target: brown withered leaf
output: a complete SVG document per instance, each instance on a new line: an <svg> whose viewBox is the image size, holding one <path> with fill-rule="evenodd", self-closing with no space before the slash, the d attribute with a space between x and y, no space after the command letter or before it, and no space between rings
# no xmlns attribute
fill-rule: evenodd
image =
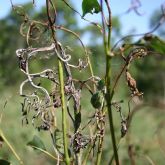
<svg viewBox="0 0 165 165"><path fill-rule="evenodd" d="M130 94L133 96L140 96L144 93L139 92L139 90L137 88L136 81L127 70L126 72L126 80L129 87L132 93Z"/></svg>

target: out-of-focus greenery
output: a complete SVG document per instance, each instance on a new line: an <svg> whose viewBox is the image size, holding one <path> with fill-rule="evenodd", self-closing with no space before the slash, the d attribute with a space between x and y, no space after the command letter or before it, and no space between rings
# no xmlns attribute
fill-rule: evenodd
<svg viewBox="0 0 165 165"><path fill-rule="evenodd" d="M164 40L156 36L152 35L150 36L146 36L144 37L139 41L136 43L146 46L149 52L148 54L149 54L147 58L145 58L142 60L136 61L135 65L136 71L136 77L139 88L142 91L144 91L145 97L148 101L152 102L153 100L157 101L159 100L160 102L163 101L165 94L165 71L164 73L165 67L165 62L164 64L165 58L165 49L163 45L165 44Z"/></svg>
<svg viewBox="0 0 165 165"><path fill-rule="evenodd" d="M19 84L24 78L18 67L18 62L16 58L15 49L27 47L25 40L19 33L19 27L23 19L12 11L11 11L8 16L0 21L0 81L1 94L0 99L1 110L0 112L3 116L0 127L17 152L26 164L34 165L47 165L54 164L53 160L43 154L35 152L34 150L26 145L33 138L33 134L39 136L44 142L47 149L53 153L53 148L51 145L51 139L49 133L45 132L38 132L31 124L22 126L21 123L21 106L20 102L23 100L19 97ZM164 127L163 118L164 111L159 108L151 107L143 108L135 113L131 126L131 130L126 138L121 140L119 147L119 154L122 164L130 164L128 153L128 144L132 145L135 158L137 164L148 164L148 156L157 164L161 164L164 162L165 150L165 144L163 140L165 135L162 131ZM165 52L163 39L153 36L148 40L144 38L137 42L148 47L150 51L156 50L159 54L152 55L152 53L146 58L135 63L133 70L139 89L144 92L144 98L152 103L157 100L163 103L165 92L165 73L164 54ZM86 34L91 41L88 46L88 48L94 69L94 73L104 78L105 59L103 57L103 53L101 37L99 30L97 28L90 25L82 29L78 27L78 22L73 12L63 3L59 1L58 6L58 11L57 24L61 25L77 32L81 32L82 36ZM81 55L82 49L76 38L69 34L58 30L58 37L65 46L71 46L76 61ZM30 3L23 6L26 12L26 13L35 19L47 20L46 14L46 10L44 7L38 12L34 11L32 4ZM115 98L119 100L124 98L123 109L125 113L128 111L127 100L127 87L123 78L121 79L119 88L123 91L116 94ZM8 160L14 164L19 164L7 146L7 145L3 143L0 149L0 159L2 158ZM103 164L106 164L109 159L108 151L113 149L108 147L111 147L109 136L106 136L104 142L103 159ZM118 17L114 17L113 20L114 27L112 40L116 37L120 37L121 27L122 27ZM44 60L40 59L40 61L33 64L35 70L39 69L48 65L54 65L53 61L48 59L46 65ZM115 73L119 73L122 64L120 60L115 59L112 65L114 73L113 77L116 77ZM119 114L114 110L115 120L115 126L118 140L120 136L120 131ZM89 107L86 103L86 98L83 98L83 104L87 106L82 113L88 117L90 117ZM74 76L79 78L79 73L75 72ZM7 105L3 111L3 106L7 100ZM84 78L82 75L81 79L85 79L87 77L84 72Z"/></svg>
<svg viewBox="0 0 165 165"><path fill-rule="evenodd" d="M160 10L161 9L155 9L157 10L153 11L153 15L152 13L149 23L149 24L151 28L154 28L155 25L159 23L160 23L161 25L162 26L158 28L157 33L158 34L162 37L165 37L165 31L164 30L165 26L163 20L165 18L162 18L160 22L157 21L162 17L162 14L164 14L164 11ZM164 8L162 5L162 9L164 10Z"/></svg>

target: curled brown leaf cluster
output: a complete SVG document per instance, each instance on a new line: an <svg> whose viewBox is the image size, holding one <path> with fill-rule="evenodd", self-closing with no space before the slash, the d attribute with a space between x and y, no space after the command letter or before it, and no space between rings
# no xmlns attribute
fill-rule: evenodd
<svg viewBox="0 0 165 165"><path fill-rule="evenodd" d="M140 92L139 91L137 88L136 81L127 70L126 73L126 80L129 87L131 91L131 95L134 96L140 96L144 94Z"/></svg>
<svg viewBox="0 0 165 165"><path fill-rule="evenodd" d="M133 61L140 58L144 57L148 55L148 52L146 48L144 47L138 47L133 49L132 49L129 54L125 59L126 64L125 65L125 69L126 67L125 72L126 79L129 89L130 87L131 93L132 98L134 96L142 96L143 94L141 91L140 93L137 87L136 80L134 79L129 71L130 70L130 66L132 62Z"/></svg>

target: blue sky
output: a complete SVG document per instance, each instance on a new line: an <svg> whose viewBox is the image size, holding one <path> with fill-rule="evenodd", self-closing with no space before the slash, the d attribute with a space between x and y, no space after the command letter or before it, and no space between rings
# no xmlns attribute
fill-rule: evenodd
<svg viewBox="0 0 165 165"><path fill-rule="evenodd" d="M155 9L160 9L161 4L165 3L165 0L141 0L142 5L139 9L140 12L145 14L143 16L139 16L134 13L133 11L128 14L122 14L129 8L130 4L130 1L132 0L110 0L111 4L110 3L111 7L112 13L115 17L116 15L120 17L123 27L122 31L124 35L125 34L130 30L134 28L138 29L137 30L137 33L140 33L147 32L149 28L148 24L148 20ZM10 1L10 0L0 0L1 1L0 10L0 19L5 17L9 12L11 8ZM72 0L73 4L74 4L75 8L82 12L81 7L82 0ZM88 14L85 17L89 19L97 22L100 18L100 16L95 14L94 15ZM36 8L38 9L43 5L45 4L45 0L35 0L36 4ZM20 4L28 2L32 2L32 0L12 0L13 2L13 4ZM80 26L83 26L83 22L82 20Z"/></svg>

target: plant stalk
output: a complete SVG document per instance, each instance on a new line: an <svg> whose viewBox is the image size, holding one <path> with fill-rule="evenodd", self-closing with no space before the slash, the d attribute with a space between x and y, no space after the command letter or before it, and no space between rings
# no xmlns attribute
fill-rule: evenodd
<svg viewBox="0 0 165 165"><path fill-rule="evenodd" d="M67 135L67 130L66 117L67 111L65 102L64 87L64 77L62 64L60 60L59 59L58 64L59 75L60 85L61 98L62 106L62 125L63 137L64 153L65 160L64 160L66 164L66 165L70 165L70 160L68 152L68 148Z"/></svg>
<svg viewBox="0 0 165 165"><path fill-rule="evenodd" d="M112 143L113 147L114 157L115 157L116 165L119 165L119 161L117 148L116 143L115 133L113 121L113 117L111 103L113 95L113 93L111 93L111 58L106 52L106 82L107 92L106 94L107 106L109 121L111 136Z"/></svg>
<svg viewBox="0 0 165 165"><path fill-rule="evenodd" d="M98 143L98 147L97 156L96 165L100 165L101 161L102 152L103 148L102 149L103 143L103 137L100 137Z"/></svg>
<svg viewBox="0 0 165 165"><path fill-rule="evenodd" d="M100 0L101 4L101 14L102 18L103 34L103 40L104 48L106 59L106 73L105 77L106 87L106 98L107 106L109 121L111 137L113 148L114 155L115 159L116 165L119 165L119 161L117 148L116 143L115 133L113 121L113 117L111 104L114 93L115 92L110 92L112 91L111 86L111 74L112 70L111 63L112 59L111 52L111 38L112 24L111 11L110 7L109 2L108 0L105 0L105 3L108 10L109 19L107 25L107 21L105 19L103 11L103 0ZM106 25L108 29L108 30L107 34L106 32Z"/></svg>

